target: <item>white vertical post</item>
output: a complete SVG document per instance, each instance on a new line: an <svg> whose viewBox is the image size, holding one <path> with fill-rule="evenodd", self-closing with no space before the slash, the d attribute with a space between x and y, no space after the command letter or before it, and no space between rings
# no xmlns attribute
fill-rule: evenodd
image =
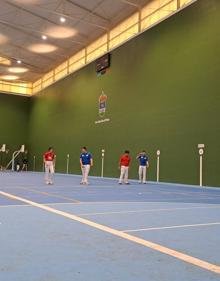
<svg viewBox="0 0 220 281"><path fill-rule="evenodd" d="M69 172L69 160L70 156L68 153L67 156L66 163L67 161L66 168L66 174L70 173Z"/></svg>
<svg viewBox="0 0 220 281"><path fill-rule="evenodd" d="M101 156L102 156L101 171L101 176L103 179L104 175L104 163L105 149L102 149L101 152L102 152Z"/></svg>
<svg viewBox="0 0 220 281"><path fill-rule="evenodd" d="M160 150L157 150L156 155L157 153L157 182L159 182L160 170Z"/></svg>
<svg viewBox="0 0 220 281"><path fill-rule="evenodd" d="M203 168L202 166L203 162L203 158L201 154L200 157L200 186L202 186L203 182Z"/></svg>
<svg viewBox="0 0 220 281"><path fill-rule="evenodd" d="M203 158L205 145L203 144L198 144L199 154L199 184L202 188L203 184Z"/></svg>

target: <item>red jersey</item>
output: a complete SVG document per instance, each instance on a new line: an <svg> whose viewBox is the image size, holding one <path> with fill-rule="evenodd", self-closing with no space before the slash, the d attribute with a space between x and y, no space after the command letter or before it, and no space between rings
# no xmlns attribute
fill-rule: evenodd
<svg viewBox="0 0 220 281"><path fill-rule="evenodd" d="M120 161L120 166L124 166L128 167L131 160L131 157L129 155L125 155L125 154L121 156Z"/></svg>
<svg viewBox="0 0 220 281"><path fill-rule="evenodd" d="M48 151L44 153L44 160L47 161L53 161L55 157L55 154L52 152Z"/></svg>

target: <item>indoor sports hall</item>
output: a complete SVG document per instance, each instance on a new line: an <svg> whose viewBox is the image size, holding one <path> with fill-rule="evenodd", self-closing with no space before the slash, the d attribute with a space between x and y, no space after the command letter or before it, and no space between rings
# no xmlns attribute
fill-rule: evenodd
<svg viewBox="0 0 220 281"><path fill-rule="evenodd" d="M220 40L219 36L220 16L220 0L5 0L0 3L0 111L1 122L0 149L0 281L89 281L215 281L220 280L220 176L219 160L220 152L219 107Z"/></svg>

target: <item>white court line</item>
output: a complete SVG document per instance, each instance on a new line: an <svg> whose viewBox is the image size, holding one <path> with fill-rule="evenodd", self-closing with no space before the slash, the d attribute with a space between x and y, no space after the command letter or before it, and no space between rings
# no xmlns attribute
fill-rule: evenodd
<svg viewBox="0 0 220 281"><path fill-rule="evenodd" d="M169 186L176 187L191 188L203 191L211 190L215 191L220 192L220 189L217 185L216 187L210 186L203 186L201 187L198 185L180 183L162 182L151 181L147 181L147 185L145 186L152 185L161 186L166 186L171 187ZM91 176L92 179L96 179L100 181L99 182L103 181L105 182L110 180L111 181L118 183L118 178L106 177L102 178L97 176ZM65 177L70 177L81 178L82 176L78 174L72 174L56 173L56 176ZM45 173L41 172L37 172L29 171L28 174L38 175L42 175L41 176ZM131 182L136 185L139 186L138 181L134 179L130 179L130 183ZM4 175L12 174L12 172L11 172L7 171L9 172L4 172ZM0 173L0 175L3 175L3 173ZM195 1L197 0L193 0Z"/></svg>
<svg viewBox="0 0 220 281"><path fill-rule="evenodd" d="M121 214L138 213L153 212L174 211L183 210L212 209L220 209L220 206L201 206L199 207L193 207L167 208L151 209L131 210L118 211L106 212L101 212L81 213L77 215L84 216L102 215ZM80 206L81 205L96 205L111 204L119 204L136 203L140 204L140 202L116 202L112 202L106 201L108 202L81 202ZM67 202L69 203L44 203L41 205L48 206L59 206L66 205L79 206L78 204ZM31 207L30 205L24 204L17 205L13 204L9 205L0 205L0 208L20 207ZM141 202L147 204L151 203L155 203L153 202Z"/></svg>
<svg viewBox="0 0 220 281"><path fill-rule="evenodd" d="M175 258L185 262L193 265L207 270L215 273L220 274L220 266L218 265L212 264L208 262L188 255L183 253L152 242L123 232L95 222L82 218L78 216L49 207L11 194L0 191L0 194L8 198L20 201L35 207L60 216L67 218L71 220L79 222L90 227L98 229L102 231L124 239L132 242L146 247Z"/></svg>
<svg viewBox="0 0 220 281"><path fill-rule="evenodd" d="M146 201L80 201L80 205L93 204L91 205L96 204L102 204L100 205L105 204L129 204L133 203L138 204L143 203L147 204L151 203L155 203L156 202ZM67 203L63 202L65 203L60 202L62 203L49 203L44 205L63 205L61 204L66 205L71 205L74 203L68 203L70 202Z"/></svg>
<svg viewBox="0 0 220 281"><path fill-rule="evenodd" d="M159 230L170 229L183 228L194 227L211 226L216 225L220 225L220 222L214 222L212 223L207 223L197 224L181 225L170 226L162 227L158 227L144 228L140 229L126 230L121 230L124 232L128 233L135 232L148 231Z"/></svg>
<svg viewBox="0 0 220 281"><path fill-rule="evenodd" d="M101 205L109 203L110 204L122 204L133 203L140 204L140 202L140 201L129 201L123 202L119 201L115 202L105 201L101 201L103 202L80 202L80 206L81 205ZM54 203L42 203L42 205L48 206L65 205L76 205L78 206L79 204L77 204L73 202L58 202ZM30 205L24 204L10 204L8 205L0 205L0 208L19 207L31 207ZM148 204L153 202L141 202L141 203L145 203Z"/></svg>
<svg viewBox="0 0 220 281"><path fill-rule="evenodd" d="M85 202L81 202L80 201L80 205L90 205L98 204L96 205L111 204L132 204L130 203L140 204L144 203L146 204L153 203L155 202L139 201L113 201L115 202L107 201L94 201L88 202L90 201L83 201ZM54 203L42 203L42 205L48 206L65 205L76 205L78 206L79 204L77 204L73 202L58 202ZM30 205L24 204L17 205L13 204L8 204L10 205L0 205L0 208L9 207L18 207L29 206L30 208Z"/></svg>
<svg viewBox="0 0 220 281"><path fill-rule="evenodd" d="M203 209L219 209L220 207L220 206L213 206L207 207L203 206L205 207L191 207L173 208L167 208L151 209L133 210L118 211L106 212L102 212L84 213L80 213L79 215L83 216L104 215L119 214L136 213L152 212L169 211L186 210Z"/></svg>
<svg viewBox="0 0 220 281"><path fill-rule="evenodd" d="M30 205L25 204L21 205L23 204L18 205L14 205L13 204L9 205L0 205L0 208L4 208L15 207L30 207Z"/></svg>

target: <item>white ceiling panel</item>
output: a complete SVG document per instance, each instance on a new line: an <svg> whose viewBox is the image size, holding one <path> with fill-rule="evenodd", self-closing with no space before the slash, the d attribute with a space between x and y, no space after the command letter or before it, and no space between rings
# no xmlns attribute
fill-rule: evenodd
<svg viewBox="0 0 220 281"><path fill-rule="evenodd" d="M16 59L22 60L23 67L27 67L29 71L20 75L21 81L34 82L43 75L89 44L130 15L149 2L149 0L7 0L1 1L0 14L0 56L11 59L12 61L12 66L17 66ZM0 75L4 75L8 74L8 68L5 66L0 66ZM54 46L53 51L45 53L41 53L42 50L49 50L49 46L40 46L43 44L47 44ZM61 15L65 17L66 22L61 24L60 20ZM46 35L48 40L42 40L42 35ZM37 49L35 48L37 43Z"/></svg>

